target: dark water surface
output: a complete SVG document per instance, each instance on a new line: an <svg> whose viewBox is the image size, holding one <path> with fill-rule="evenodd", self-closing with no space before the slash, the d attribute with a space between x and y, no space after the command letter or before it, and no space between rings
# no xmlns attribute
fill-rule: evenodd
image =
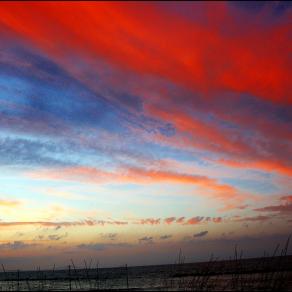
<svg viewBox="0 0 292 292"><path fill-rule="evenodd" d="M16 291L21 290L32 291L89 290L110 289L133 290L160 290L221 291L234 291L238 290L245 291L271 291L280 290L292 291L292 256L287 256L283 257L265 258L224 261L213 261L202 263L195 263L168 265L109 268L91 269L75 269L72 265L65 270L23 271L7 271L0 273L0 290L5 291Z"/></svg>

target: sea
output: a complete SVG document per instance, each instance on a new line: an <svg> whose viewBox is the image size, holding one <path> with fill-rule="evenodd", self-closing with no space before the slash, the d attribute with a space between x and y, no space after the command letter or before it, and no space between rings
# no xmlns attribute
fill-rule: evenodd
<svg viewBox="0 0 292 292"><path fill-rule="evenodd" d="M182 263L170 265L141 266L129 267L125 266L112 268L91 268L87 267L81 269L75 268L74 264L68 265L67 269L61 269L25 271L16 270L12 271L6 271L4 265L0 276L0 291L91 291L97 290L154 291L175 291L179 290L184 291L236 291L241 290L262 291L276 290L285 291L292 291L292 256L287 256L283 257L246 259L222 261L210 260L209 262L195 263Z"/></svg>

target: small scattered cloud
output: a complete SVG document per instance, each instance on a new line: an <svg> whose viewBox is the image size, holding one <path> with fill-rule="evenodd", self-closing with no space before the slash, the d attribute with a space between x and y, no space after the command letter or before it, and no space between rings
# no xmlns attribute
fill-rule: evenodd
<svg viewBox="0 0 292 292"><path fill-rule="evenodd" d="M201 223L204 219L204 217L198 216L188 219L186 223L183 224L187 225L195 225Z"/></svg>
<svg viewBox="0 0 292 292"><path fill-rule="evenodd" d="M48 235L48 240L54 241L58 241L68 236L68 233L64 233L66 234L60 235L56 234Z"/></svg>
<svg viewBox="0 0 292 292"><path fill-rule="evenodd" d="M208 231L204 231L197 233L193 235L194 238L198 238L206 236L208 233Z"/></svg>
<svg viewBox="0 0 292 292"><path fill-rule="evenodd" d="M213 219L212 217L212 222L217 223L221 223L223 219L221 218L223 217L214 217Z"/></svg>
<svg viewBox="0 0 292 292"><path fill-rule="evenodd" d="M176 223L180 223L178 224L184 223L185 217L179 217L176 221Z"/></svg>
<svg viewBox="0 0 292 292"><path fill-rule="evenodd" d="M235 234L235 232L233 231L229 231L231 232L224 232L220 235L223 237L227 237Z"/></svg>
<svg viewBox="0 0 292 292"><path fill-rule="evenodd" d="M162 235L164 236L160 236L161 241L162 240L166 240L172 238L172 235Z"/></svg>
<svg viewBox="0 0 292 292"><path fill-rule="evenodd" d="M101 234L102 237L105 238L110 239L108 240L115 241L117 238L118 234L116 233L109 233L105 234Z"/></svg>
<svg viewBox="0 0 292 292"><path fill-rule="evenodd" d="M89 244L81 244L77 246L78 248L83 249L88 249L95 250L99 251L104 250L107 248L107 245L102 243L93 243Z"/></svg>
<svg viewBox="0 0 292 292"><path fill-rule="evenodd" d="M241 205L237 207L237 209L242 210L244 210L248 208L250 206L247 204L243 205Z"/></svg>
<svg viewBox="0 0 292 292"><path fill-rule="evenodd" d="M68 235L67 231L66 233L62 234L53 234L45 235L41 234L36 236L34 240L37 241L60 241L62 239L66 238Z"/></svg>
<svg viewBox="0 0 292 292"><path fill-rule="evenodd" d="M139 238L138 240L140 244L144 244L142 243L148 244L152 244L154 243L153 239L154 239L153 237L149 237L145 236L146 237Z"/></svg>
<svg viewBox="0 0 292 292"><path fill-rule="evenodd" d="M165 218L164 221L165 223L169 225L173 223L176 219L176 217L167 217L169 218Z"/></svg>
<svg viewBox="0 0 292 292"><path fill-rule="evenodd" d="M159 218L145 218L147 219L142 219L137 222L136 223L136 224L147 225L156 225L160 224L161 219Z"/></svg>

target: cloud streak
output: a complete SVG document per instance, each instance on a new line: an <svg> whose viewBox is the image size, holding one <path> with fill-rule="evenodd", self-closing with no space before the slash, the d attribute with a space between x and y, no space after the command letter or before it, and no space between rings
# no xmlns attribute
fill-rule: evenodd
<svg viewBox="0 0 292 292"><path fill-rule="evenodd" d="M226 202L226 208L233 208L233 204L228 204L228 202L236 201L239 205L247 196L242 194L234 187L227 184L223 184L212 178L206 176L178 173L171 171L163 170L141 169L143 168L126 167L118 169L114 172L109 172L102 169L83 167L65 167L61 172L56 169L52 170L48 170L26 173L30 177L36 179L63 180L69 180L101 184L113 182L124 183L143 184L164 183L187 184L197 186L204 191L206 196L209 196Z"/></svg>
<svg viewBox="0 0 292 292"><path fill-rule="evenodd" d="M204 237L210 232L206 231L202 231L202 232L197 233L192 236L195 238L199 238Z"/></svg>

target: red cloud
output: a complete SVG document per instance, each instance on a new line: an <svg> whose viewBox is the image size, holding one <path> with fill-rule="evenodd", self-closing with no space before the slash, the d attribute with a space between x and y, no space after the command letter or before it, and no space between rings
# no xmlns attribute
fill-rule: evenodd
<svg viewBox="0 0 292 292"><path fill-rule="evenodd" d="M45 50L60 57L69 48L79 54L96 56L137 72L154 74L191 88L207 93L216 90L231 90L241 92L247 92L271 101L285 103L291 103L291 84L290 79L291 73L289 24L290 12L283 15L281 21L269 26L261 18L267 16L267 11L255 14L249 14L239 10L230 9L228 4L220 3L216 8L216 17L214 17L213 6L200 4L195 8L200 9L206 20L204 24L195 18L191 19L172 12L159 5L152 3L84 3L80 2L68 3L64 2L58 3L49 2L45 3L10 3L4 2L1 6L0 16L2 25L34 43ZM239 19L248 19L244 23ZM86 26L86 30L80 28Z"/></svg>
<svg viewBox="0 0 292 292"><path fill-rule="evenodd" d="M248 169L256 169L269 172L275 172L284 175L292 176L292 166L289 158L290 152L288 144L292 141L292 137L289 133L289 125L275 121L263 122L264 118L249 117L249 120L240 121L239 128L228 129L220 127L218 122L208 123L188 114L186 109L180 109L175 105L168 104L164 107L160 107L156 105L145 105L145 110L151 115L166 122L171 121L179 133L172 139L159 134L153 137L160 143L169 144L178 148L186 147L200 149L204 151L208 151L227 158L216 159L215 162L230 167ZM228 121L236 125L238 123L237 116L233 117L224 115L220 112L213 112L223 121ZM255 141L248 140L243 136L244 128L255 131ZM286 131L278 130L284 127ZM258 126L255 130L253 124ZM264 128L263 124L268 124Z"/></svg>
<svg viewBox="0 0 292 292"><path fill-rule="evenodd" d="M287 195L289 196L285 196L281 197L281 200L288 203L292 203L292 195Z"/></svg>
<svg viewBox="0 0 292 292"><path fill-rule="evenodd" d="M156 218L148 218L146 219L141 219L140 221L136 222L136 224L149 225L155 225L160 224L160 220L161 220L160 218L154 219Z"/></svg>
<svg viewBox="0 0 292 292"><path fill-rule="evenodd" d="M185 219L185 217L181 217L177 219L176 222L177 223L183 223Z"/></svg>
<svg viewBox="0 0 292 292"><path fill-rule="evenodd" d="M168 217L170 218L165 218L164 221L166 224L170 224L174 222L175 222L176 218L177 217Z"/></svg>
<svg viewBox="0 0 292 292"><path fill-rule="evenodd" d="M197 217L190 218L186 223L183 224L187 225L195 225L201 223L204 219L204 217L197 216Z"/></svg>
<svg viewBox="0 0 292 292"><path fill-rule="evenodd" d="M222 221L222 217L216 217L211 220L215 223L221 223Z"/></svg>
<svg viewBox="0 0 292 292"><path fill-rule="evenodd" d="M101 220L87 219L79 221L59 221L61 222L55 221L14 221L10 222L4 221L0 221L0 227L27 226L31 225L35 225L47 227L53 227L59 229L62 227L87 226L95 226L102 225L100 226L109 225L118 225L122 226L130 224L149 225L159 225L163 223L168 224L174 224L172 223L187 225L192 225L199 224L204 222L208 222L221 223L223 218L219 217L207 217L197 216L186 220L184 216L176 219L176 217L169 217L164 219L158 218L145 218L137 220L131 221L109 220Z"/></svg>
<svg viewBox="0 0 292 292"><path fill-rule="evenodd" d="M64 2L60 3L1 3L0 20L0 30L28 40L43 50L68 72L79 77L84 82L84 76L77 74L75 65L65 60L64 55L81 56L85 63L89 58L105 60L116 68L122 68L124 72L141 73L141 76L150 75L167 80L186 88L192 92L201 93L209 104L211 100L222 101L221 92L247 93L273 103L292 104L291 89L290 25L291 11L283 13L281 21L270 24L262 19L270 16L271 12L265 10L257 14L246 13L241 10L230 9L228 3L220 3L216 8L216 16L213 12L214 6L196 4L196 8L204 17L205 23L195 17L191 19L154 3L83 3L79 2L69 3ZM218 126L197 119L177 109L176 105L167 110L147 103L148 98L145 103L145 109L151 115L172 123L182 136L183 143L193 147L227 155L228 159L219 159L218 162L231 167L252 168L288 175L292 174L291 162L287 161L288 155L282 155L283 149L289 154L289 143L276 143L277 138L291 141L290 123L275 123L267 118L257 117L251 112L232 115L229 111L215 111L215 116L225 121L230 121L240 127L255 128L260 135L271 138L253 146L237 132L233 130L223 130ZM264 144L272 144L265 147L272 152L265 156L266 150L259 154L256 150ZM159 97L169 102L168 95ZM248 19L243 24L242 19ZM79 29L86 26L86 30Z"/></svg>

